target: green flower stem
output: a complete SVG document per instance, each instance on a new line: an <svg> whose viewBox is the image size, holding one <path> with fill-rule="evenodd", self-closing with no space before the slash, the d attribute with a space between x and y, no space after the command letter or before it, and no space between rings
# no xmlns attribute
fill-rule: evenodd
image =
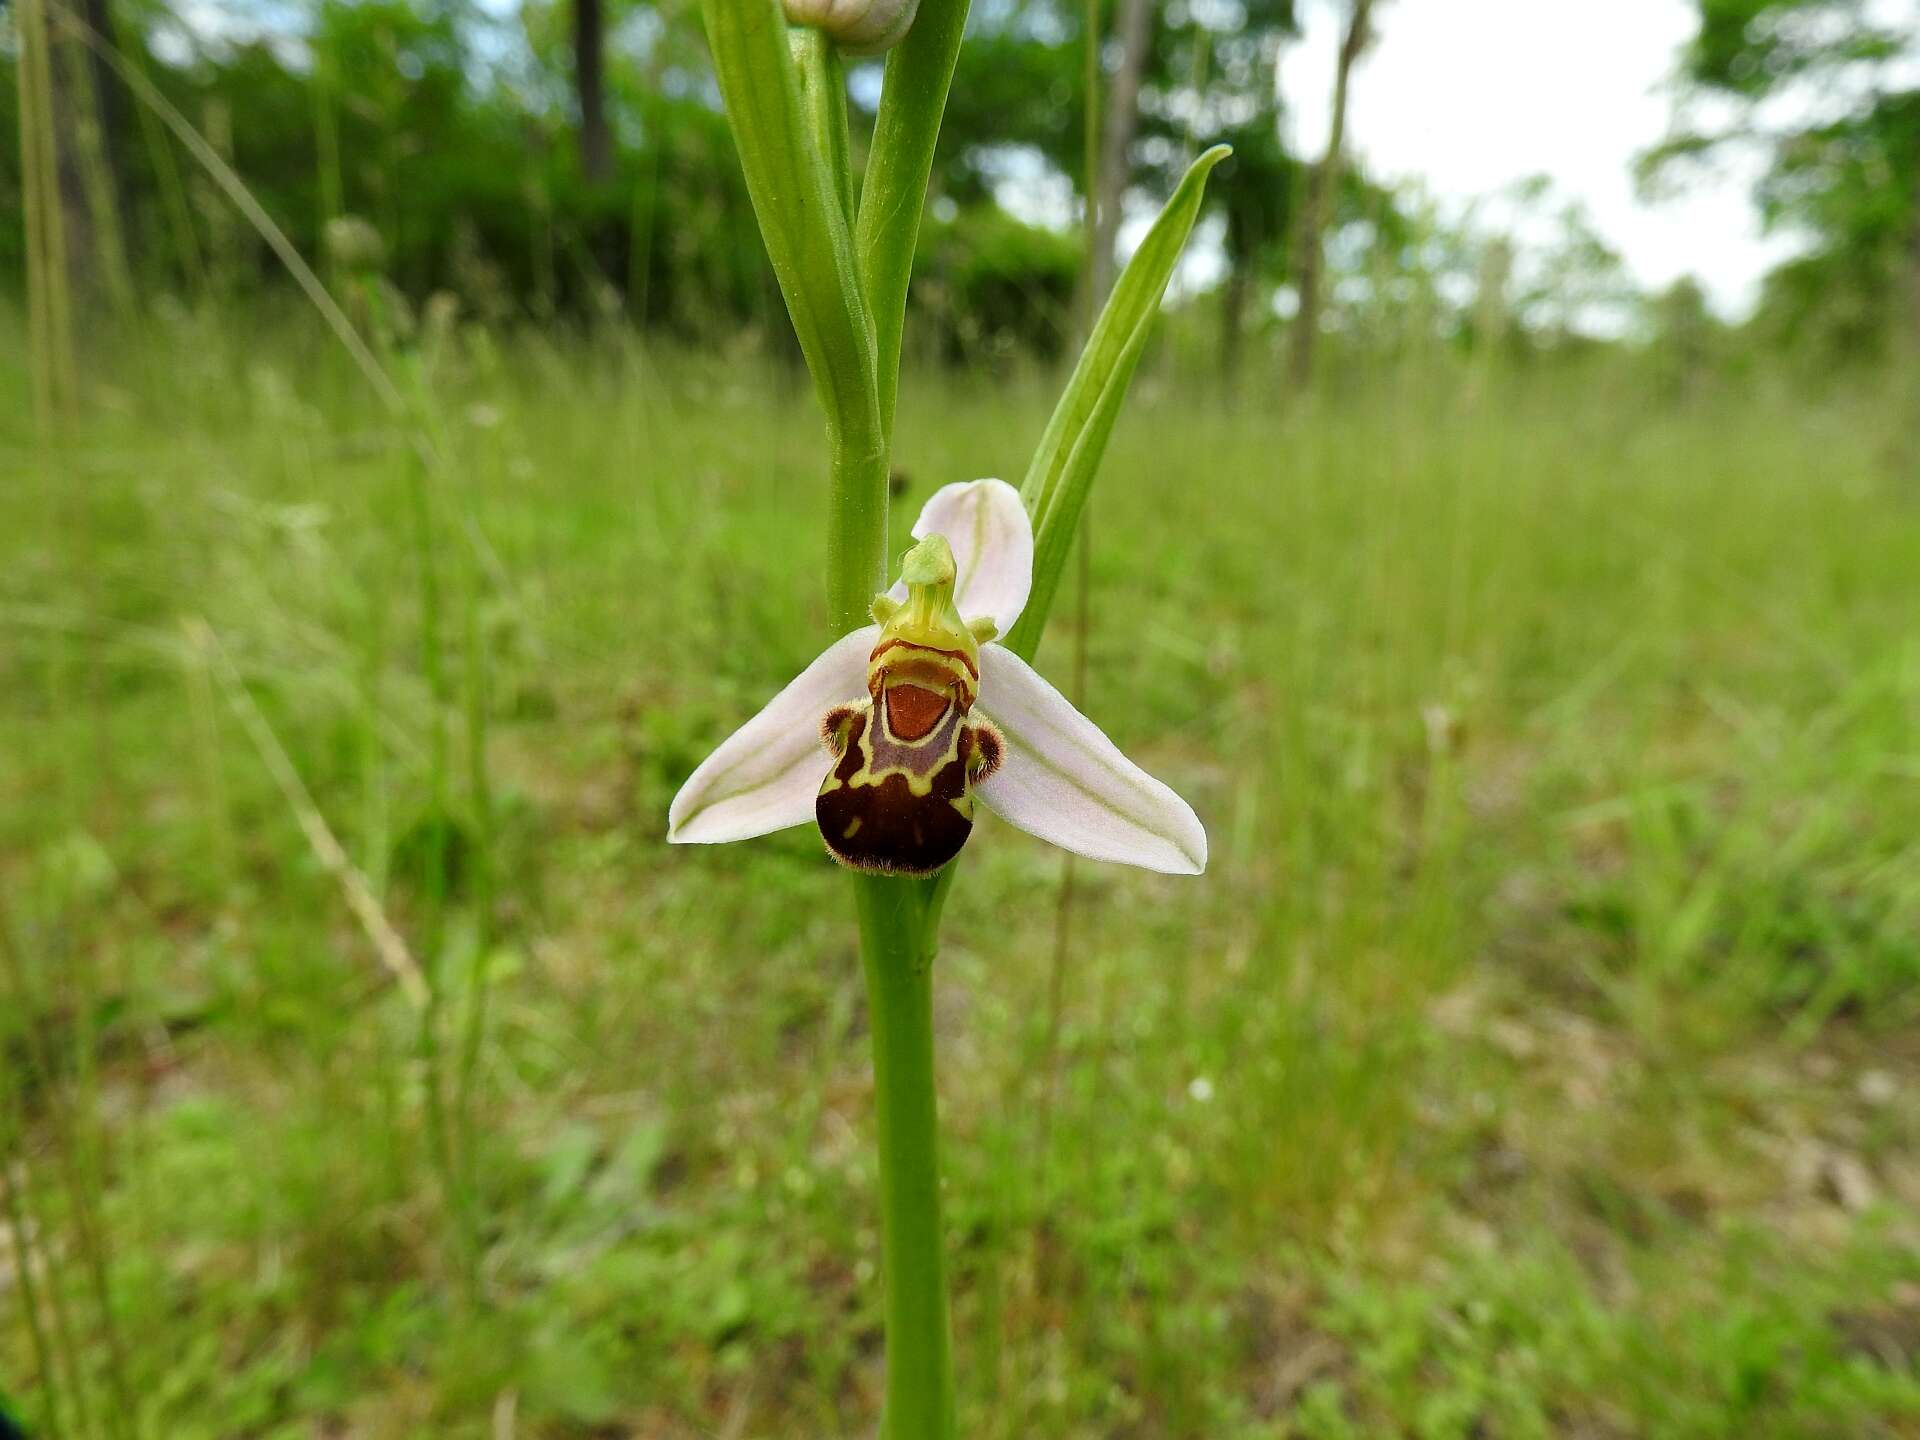
<svg viewBox="0 0 1920 1440"><path fill-rule="evenodd" d="M887 588L886 559L888 516L888 453L884 438L864 427L856 430L837 429L832 437L828 531L828 592L830 624L838 636L870 623L869 608L875 595Z"/></svg>
<svg viewBox="0 0 1920 1440"><path fill-rule="evenodd" d="M937 61L943 73L936 98L921 87L903 108L897 58L890 62L862 214L869 226L859 253L884 279L878 290L891 314L884 362L880 358L853 242L852 180L841 61L819 35L789 35L776 0L702 0L709 43L758 221L826 415L832 454L827 577L830 622L838 634L865 624L871 598L886 586L889 420L898 364L900 320L931 154L958 40L957 19ZM886 1440L953 1440L953 1389L939 1189L931 1014L931 950L919 889L906 881L856 877L873 1040L882 1202L887 1344ZM886 215L873 231L876 175L886 204L910 204L911 215ZM927 0L927 10L964 17L965 0Z"/></svg>
<svg viewBox="0 0 1920 1440"><path fill-rule="evenodd" d="M886 1375L881 1440L955 1440L949 1305L938 1162L938 1118L932 1032L932 967L936 941L920 882L862 874L854 877L872 1036L881 1203ZM891 56L856 224L858 265L877 333L876 374L880 421L872 457L853 452L840 429L835 434L828 599L837 631L863 624L871 597L886 586L887 465L906 291L933 151L968 0L923 0L915 28ZM810 119L831 158L844 134L844 112L827 103L827 68L803 49L797 57Z"/></svg>
<svg viewBox="0 0 1920 1440"><path fill-rule="evenodd" d="M932 1027L933 938L919 885L908 880L862 875L854 877L872 1037L881 1206L886 1372L882 1440L955 1440L949 1306L938 1160L938 1121ZM967 0L924 0L914 31L891 57L859 215L859 269L877 308L877 428L863 414L833 427L833 496L829 536L829 605L836 632L866 623L869 602L887 583L887 460L906 288L930 164ZM851 201L851 168L846 160L844 82L831 47L803 40L796 47L804 110L844 200Z"/></svg>
<svg viewBox="0 0 1920 1440"><path fill-rule="evenodd" d="M827 420L832 454L827 577L831 626L841 635L865 623L871 597L886 586L888 473L906 295L936 142L965 25L969 0L922 0L910 35L890 54L863 187L854 206L843 69L836 51L816 33L789 34L777 0L702 0L710 49L757 218ZM932 970L938 921L954 871L926 880L855 876L873 1045L882 1210L886 1335L884 1440L955 1440L949 1308L938 1171L938 1119L932 1036ZM1022 497L1036 522L1037 564L1033 601L1007 644L1029 658L1038 640L1067 544L1171 270L1195 217L1206 172L1226 151L1219 147L1199 160L1119 281L1029 471Z"/></svg>
<svg viewBox="0 0 1920 1440"><path fill-rule="evenodd" d="M879 1148L887 1373L881 1440L953 1440L955 1429L949 1311L938 1163L938 1125L932 1029L932 947L918 885L896 879L861 875L856 885L873 1046Z"/></svg>
<svg viewBox="0 0 1920 1440"><path fill-rule="evenodd" d="M922 0L912 32L890 55L863 188L854 206L844 78L837 52L817 33L789 34L777 0L702 0L710 48L757 217L827 419L832 455L827 577L830 619L837 634L864 624L871 597L886 586L888 472L906 296L937 138L965 25L969 0ZM884 1440L955 1440L949 1308L941 1214L932 1022L932 969L938 921L954 871L926 881L855 876L873 1045L882 1210L886 1335ZM1206 171L1226 152L1222 147L1198 161L1117 285L1029 472L1022 496L1036 522L1036 585L1028 614L1006 641L1025 657L1036 648L1066 546L1178 253L1198 211Z"/></svg>

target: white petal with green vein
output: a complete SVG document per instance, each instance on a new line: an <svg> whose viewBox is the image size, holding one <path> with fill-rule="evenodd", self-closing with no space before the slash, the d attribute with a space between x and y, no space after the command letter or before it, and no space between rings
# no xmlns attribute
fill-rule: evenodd
<svg viewBox="0 0 1920 1440"><path fill-rule="evenodd" d="M992 618L1002 635L1010 631L1025 605L1031 588L1034 541L1030 519L1017 491L1000 479L952 483L935 492L924 505L911 533L918 539L940 533L953 551L956 569L955 605L965 619ZM890 593L897 599L906 599L905 584L896 584Z"/></svg>
<svg viewBox="0 0 1920 1440"><path fill-rule="evenodd" d="M866 694L866 660L879 631L875 625L845 635L826 650L751 719L725 740L693 773L670 804L668 840L674 843L723 843L813 822L815 798L832 762L821 738L821 719L834 707L855 702Z"/></svg>
<svg viewBox="0 0 1920 1440"><path fill-rule="evenodd" d="M1044 840L1089 858L1129 864L1170 874L1201 874L1207 863L1207 838L1195 811L1171 789L1128 760L1106 735L1031 667L1003 647L992 644L982 649L981 706L1003 733L1008 749L1000 768L977 787L979 798L1000 817Z"/></svg>

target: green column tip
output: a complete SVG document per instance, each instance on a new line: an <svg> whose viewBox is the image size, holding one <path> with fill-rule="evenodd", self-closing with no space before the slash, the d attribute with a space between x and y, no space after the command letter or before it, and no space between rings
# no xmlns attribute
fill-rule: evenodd
<svg viewBox="0 0 1920 1440"><path fill-rule="evenodd" d="M950 585L954 582L957 572L950 546L944 537L937 533L926 537L909 550L903 559L901 577L908 586L923 585Z"/></svg>

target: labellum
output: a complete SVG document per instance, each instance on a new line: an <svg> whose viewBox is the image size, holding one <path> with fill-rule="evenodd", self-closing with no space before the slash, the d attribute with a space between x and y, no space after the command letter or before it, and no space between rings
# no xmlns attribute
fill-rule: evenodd
<svg viewBox="0 0 1920 1440"><path fill-rule="evenodd" d="M979 687L979 634L960 619L953 601L955 567L946 539L932 534L908 553L902 572L909 593L905 603L879 596L873 610L881 632L869 656L866 701L833 709L823 720L823 737L836 762L816 798L815 818L829 851L843 864L865 871L914 875L932 874L955 858L971 833L974 811L972 787L999 766L1004 744L991 724L972 714Z"/></svg>

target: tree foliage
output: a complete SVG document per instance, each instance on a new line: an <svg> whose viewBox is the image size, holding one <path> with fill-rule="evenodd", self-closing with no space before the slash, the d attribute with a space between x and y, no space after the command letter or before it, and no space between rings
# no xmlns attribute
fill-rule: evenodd
<svg viewBox="0 0 1920 1440"><path fill-rule="evenodd" d="M294 0L180 7L153 0L115 0L116 26L133 62L216 146L303 253L325 267L329 224L349 217L374 238L385 284L415 304L447 291L481 319L615 316L702 343L747 333L784 348L789 327L756 232L701 31L689 0L604 0L604 102L614 173L602 184L583 173L572 0ZM988 368L1058 355L1079 324L1074 288L1087 250L1077 224L1086 187L1086 5L1080 0L975 0L935 170L910 300L930 355ZM1894 37L1776 24L1761 12L1836 17L1848 6L1712 4L1688 61L1696 91L1758 118L1781 87L1844 72L1854 99L1781 137L1760 199L1776 222L1818 231L1825 243L1773 278L1769 315L1783 335L1872 335L1905 271L1920 147L1913 97L1860 79L1894 72L1883 56ZM1306 167L1289 146L1275 64L1296 33L1298 0L1161 0L1155 3L1125 181L1136 213L1169 192L1190 158L1223 141L1235 152L1212 176L1203 228L1220 288L1201 313L1218 319L1222 370L1281 329ZM1499 235L1347 166L1333 195L1327 244L1329 331L1342 349L1465 336L1485 319L1475 307L1495 248L1519 245L1501 322L1549 344L1561 344L1627 288L1616 258L1571 219ZM146 290L239 298L279 279L276 262L161 129L127 105L118 137L132 259ZM0 48L0 281L20 277L18 146L11 60ZM856 158L870 126L878 66L850 66ZM1092 12L1110 76L1117 0L1097 0ZM1721 140L1724 129L1675 140L1668 161Z"/></svg>
<svg viewBox="0 0 1920 1440"><path fill-rule="evenodd" d="M1697 0L1699 24L1681 59L1685 98L1672 137L1641 159L1642 175L1650 187L1734 144L1759 146L1766 160L1755 198L1769 227L1804 238L1807 252L1777 269L1767 283L1760 320L1778 339L1856 354L1871 353L1893 335L1920 342L1920 91L1910 83L1920 54L1920 6L1898 21L1892 5L1866 5L1857 0Z"/></svg>

